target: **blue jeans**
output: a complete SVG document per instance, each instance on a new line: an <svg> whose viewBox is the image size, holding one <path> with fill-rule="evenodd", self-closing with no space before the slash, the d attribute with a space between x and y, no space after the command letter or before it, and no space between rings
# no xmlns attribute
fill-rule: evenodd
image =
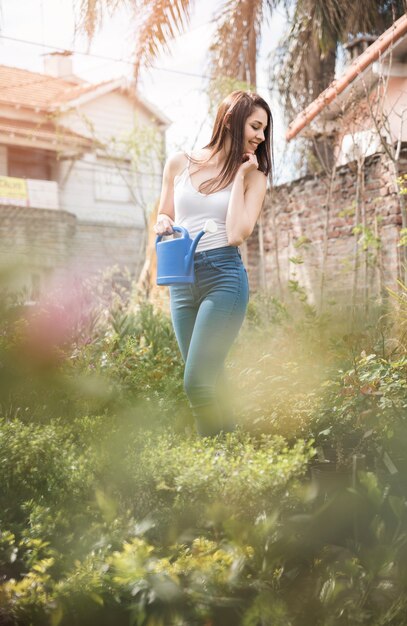
<svg viewBox="0 0 407 626"><path fill-rule="evenodd" d="M234 425L233 418L222 404L225 400L223 371L225 360L233 342L237 336L244 319L249 297L247 273L242 262L240 252L237 247L229 246L196 253L194 258L195 284L170 285L171 314L173 325L182 356L185 363L184 386L195 418L198 431L202 436L211 436L223 431L231 430Z"/></svg>

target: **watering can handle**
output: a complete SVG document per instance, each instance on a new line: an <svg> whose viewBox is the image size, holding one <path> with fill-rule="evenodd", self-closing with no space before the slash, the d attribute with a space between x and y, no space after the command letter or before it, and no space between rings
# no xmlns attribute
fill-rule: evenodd
<svg viewBox="0 0 407 626"><path fill-rule="evenodd" d="M186 229L182 227L174 225L172 228L173 228L173 231L182 233L183 238L188 237L188 233ZM164 235L158 235L156 238L156 244L159 243Z"/></svg>

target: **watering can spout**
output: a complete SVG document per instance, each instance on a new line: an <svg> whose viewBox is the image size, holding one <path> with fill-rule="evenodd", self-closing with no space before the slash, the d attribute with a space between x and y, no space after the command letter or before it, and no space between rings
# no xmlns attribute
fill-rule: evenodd
<svg viewBox="0 0 407 626"><path fill-rule="evenodd" d="M217 232L217 225L215 221L210 219L205 222L204 229L200 232L198 234L193 241L187 254L185 259L186 265L186 271L188 274L191 268L195 252L198 244L200 240L205 233L210 233L212 234Z"/></svg>

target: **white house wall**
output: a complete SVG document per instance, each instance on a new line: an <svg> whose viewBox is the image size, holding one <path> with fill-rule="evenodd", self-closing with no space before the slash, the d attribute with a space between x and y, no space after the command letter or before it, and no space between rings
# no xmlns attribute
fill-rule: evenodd
<svg viewBox="0 0 407 626"><path fill-rule="evenodd" d="M59 177L61 207L77 215L79 219L143 227L144 223L143 212L151 209L159 196L161 183L162 162L158 154L153 153L148 163L137 167L138 172L133 177L133 189L131 194L123 177L131 181L130 171L126 171L125 161L119 166L112 162L110 172L106 152L99 149L97 154L88 154L73 164L69 161L60 162ZM92 137L110 146L110 153L129 159L130 154L124 154L120 143L127 138L135 123L139 126L143 124L157 128L148 116L144 107L136 107L130 98L120 93L110 93L82 105L79 111L72 111L61 116L60 123L78 133Z"/></svg>
<svg viewBox="0 0 407 626"><path fill-rule="evenodd" d="M130 225L142 228L144 224L142 211L131 202L116 202L97 199L96 186L96 179L99 173L97 170L96 155L88 154L83 159L73 162L65 161L60 164L59 173L59 183L61 208L70 212L77 216L79 220L108 223L120 225Z"/></svg>
<svg viewBox="0 0 407 626"><path fill-rule="evenodd" d="M392 136L393 142L399 139L403 142L407 142L407 78L403 77L391 77L388 82L387 92L384 109L384 113L387 118L387 125Z"/></svg>

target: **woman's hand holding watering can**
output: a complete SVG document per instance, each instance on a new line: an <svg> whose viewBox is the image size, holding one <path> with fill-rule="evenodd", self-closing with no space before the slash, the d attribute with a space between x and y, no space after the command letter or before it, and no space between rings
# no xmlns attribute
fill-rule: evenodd
<svg viewBox="0 0 407 626"><path fill-rule="evenodd" d="M161 236L165 235L169 235L173 233L173 229L174 221L167 215L162 213L158 215L156 224L154 226L154 230L156 234Z"/></svg>

